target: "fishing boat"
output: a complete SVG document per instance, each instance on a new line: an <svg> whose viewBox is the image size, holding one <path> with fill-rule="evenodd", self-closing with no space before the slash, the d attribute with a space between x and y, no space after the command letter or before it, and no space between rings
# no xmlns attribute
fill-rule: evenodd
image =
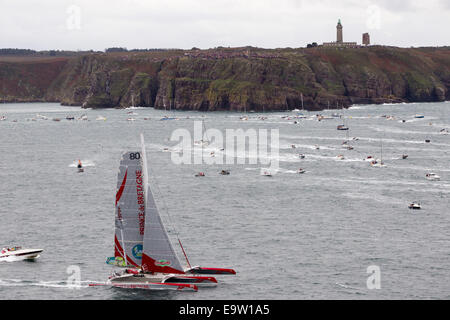
<svg viewBox="0 0 450 320"><path fill-rule="evenodd" d="M16 261L29 260L33 260L39 258L40 254L43 250L44 249L25 249L19 246L15 246L17 247L6 248L2 248L0 252L0 261L5 261L9 262Z"/></svg>
<svg viewBox="0 0 450 320"><path fill-rule="evenodd" d="M114 257L107 258L107 263L113 265L127 268L121 272L114 272L109 278L107 285L123 288L197 290L197 285L215 285L218 281L212 276L197 276L197 274L237 274L233 269L192 267L179 238L178 242L187 262L187 268L183 268L179 260L160 216L152 191L148 182L146 155L143 135L141 134L142 151L126 152L122 155L119 169L115 207Z"/></svg>
<svg viewBox="0 0 450 320"><path fill-rule="evenodd" d="M426 175L426 179L432 181L440 181L440 176L434 173L427 173Z"/></svg>

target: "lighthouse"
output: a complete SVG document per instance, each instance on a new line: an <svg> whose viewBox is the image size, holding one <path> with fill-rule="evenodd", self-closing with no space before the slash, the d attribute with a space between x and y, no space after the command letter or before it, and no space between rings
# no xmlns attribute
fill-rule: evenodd
<svg viewBox="0 0 450 320"><path fill-rule="evenodd" d="M342 43L343 41L343 27L341 23L341 22L340 18L337 25L337 41L338 43Z"/></svg>

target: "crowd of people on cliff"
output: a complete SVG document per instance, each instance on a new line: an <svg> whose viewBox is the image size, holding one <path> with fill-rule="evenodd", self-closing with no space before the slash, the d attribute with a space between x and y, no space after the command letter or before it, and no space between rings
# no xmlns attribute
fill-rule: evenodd
<svg viewBox="0 0 450 320"><path fill-rule="evenodd" d="M184 53L184 56L195 58L210 59L214 59L219 60L217 59L240 58L263 58L268 59L281 58L281 56L276 54L260 53L256 52L244 51L229 51L217 50L211 51L213 50L203 51L198 50Z"/></svg>

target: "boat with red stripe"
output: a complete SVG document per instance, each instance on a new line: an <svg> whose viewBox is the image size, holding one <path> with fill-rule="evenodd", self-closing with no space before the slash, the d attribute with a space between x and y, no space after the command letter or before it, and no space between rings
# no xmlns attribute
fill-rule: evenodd
<svg viewBox="0 0 450 320"><path fill-rule="evenodd" d="M211 275L233 275L237 273L232 269L216 268L191 267L185 251L177 235L178 242L186 261L187 267L183 267L175 251L161 218L149 183L144 139L141 133L141 140L142 150L125 152L122 156L119 169L115 202L115 219L114 256L107 259L108 264L127 268L122 271L116 271L110 276L106 285L122 288L171 289L177 286L184 289L205 286L217 285L217 279Z"/></svg>

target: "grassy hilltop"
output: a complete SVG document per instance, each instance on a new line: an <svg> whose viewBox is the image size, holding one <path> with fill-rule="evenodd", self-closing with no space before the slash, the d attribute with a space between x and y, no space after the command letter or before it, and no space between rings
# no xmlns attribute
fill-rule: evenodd
<svg viewBox="0 0 450 320"><path fill-rule="evenodd" d="M0 101L59 101L66 105L79 105L91 108L141 106L171 109L212 111L216 110L249 111L269 111L301 108L301 94L307 110L341 107L359 103L410 102L439 101L450 100L450 47L434 48L404 48L373 46L364 48L353 48L263 49L250 47L238 48L220 48L205 50L166 50L142 52L136 51L79 54L70 56L0 56Z"/></svg>

